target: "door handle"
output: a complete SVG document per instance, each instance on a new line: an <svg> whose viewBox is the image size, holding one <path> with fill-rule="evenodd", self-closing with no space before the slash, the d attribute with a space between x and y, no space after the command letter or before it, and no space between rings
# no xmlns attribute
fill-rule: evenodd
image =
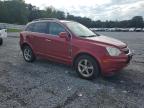
<svg viewBox="0 0 144 108"><path fill-rule="evenodd" d="M51 40L49 39L44 39L48 42L51 42Z"/></svg>

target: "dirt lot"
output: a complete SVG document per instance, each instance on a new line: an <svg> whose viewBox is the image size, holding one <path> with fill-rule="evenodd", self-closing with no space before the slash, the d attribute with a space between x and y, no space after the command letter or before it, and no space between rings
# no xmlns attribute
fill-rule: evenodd
<svg viewBox="0 0 144 108"><path fill-rule="evenodd" d="M134 57L131 63L127 68L123 69L119 75L112 78L105 78L101 77L97 79L90 81L84 80L79 78L75 72L71 67L65 65L52 62L45 60L39 59L33 63L26 63L23 59L18 43L19 39L14 36L14 37L9 34L8 38L4 40L4 45L0 47L0 108L144 108L144 33L133 33L111 32L109 33L105 32L104 34L117 38L128 43L130 48L134 50L136 55Z"/></svg>

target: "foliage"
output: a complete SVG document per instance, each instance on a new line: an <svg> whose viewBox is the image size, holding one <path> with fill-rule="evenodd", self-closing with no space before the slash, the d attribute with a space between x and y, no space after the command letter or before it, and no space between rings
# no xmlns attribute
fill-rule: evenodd
<svg viewBox="0 0 144 108"><path fill-rule="evenodd" d="M47 7L46 9L42 10L41 10L35 6L34 6L31 4L26 4L24 0L8 0L6 1L0 1L0 22L13 23L22 24L26 24L26 23L35 19L42 18L55 18L62 19L73 20L81 23L87 26L88 27L97 27L101 28L102 27L107 28L118 27L122 28L133 27L137 27L135 28L142 27L140 28L144 27L144 23L143 18L142 16L136 16L131 19L132 20L114 21L99 21L101 20L94 21L89 18L85 17L75 16L68 13L66 14L62 11L56 10L55 8L51 7Z"/></svg>
<svg viewBox="0 0 144 108"><path fill-rule="evenodd" d="M7 29L7 32L21 32L23 30L19 29Z"/></svg>
<svg viewBox="0 0 144 108"><path fill-rule="evenodd" d="M0 1L0 22L14 23L23 24L27 22L27 12L28 12L26 8L26 5L23 0L10 0L8 1Z"/></svg>

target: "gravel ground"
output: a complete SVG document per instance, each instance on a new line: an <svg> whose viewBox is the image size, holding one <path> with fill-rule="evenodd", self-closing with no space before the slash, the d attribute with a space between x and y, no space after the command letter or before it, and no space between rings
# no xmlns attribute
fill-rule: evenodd
<svg viewBox="0 0 144 108"><path fill-rule="evenodd" d="M105 34L119 39L128 43L130 48L135 51L135 55L130 65L126 68L122 70L120 74L114 77L110 78L99 77L99 78L91 81L80 79L72 68L68 66L48 61L48 60L39 59L33 63L27 63L24 61L18 44L19 40L17 36L13 36L9 35L7 39L4 39L4 44L0 48L0 108L144 108L144 33L136 32L131 33L123 32L101 32L101 34Z"/></svg>

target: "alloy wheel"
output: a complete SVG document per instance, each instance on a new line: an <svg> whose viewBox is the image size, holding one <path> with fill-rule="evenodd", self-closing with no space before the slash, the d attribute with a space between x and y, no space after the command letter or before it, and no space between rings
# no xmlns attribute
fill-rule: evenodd
<svg viewBox="0 0 144 108"><path fill-rule="evenodd" d="M25 49L24 50L24 56L27 61L31 60L32 55L31 54L31 50L27 48Z"/></svg>
<svg viewBox="0 0 144 108"><path fill-rule="evenodd" d="M78 70L82 76L87 77L88 77L92 76L94 71L94 67L91 62L87 59L83 59L79 61L78 66Z"/></svg>

